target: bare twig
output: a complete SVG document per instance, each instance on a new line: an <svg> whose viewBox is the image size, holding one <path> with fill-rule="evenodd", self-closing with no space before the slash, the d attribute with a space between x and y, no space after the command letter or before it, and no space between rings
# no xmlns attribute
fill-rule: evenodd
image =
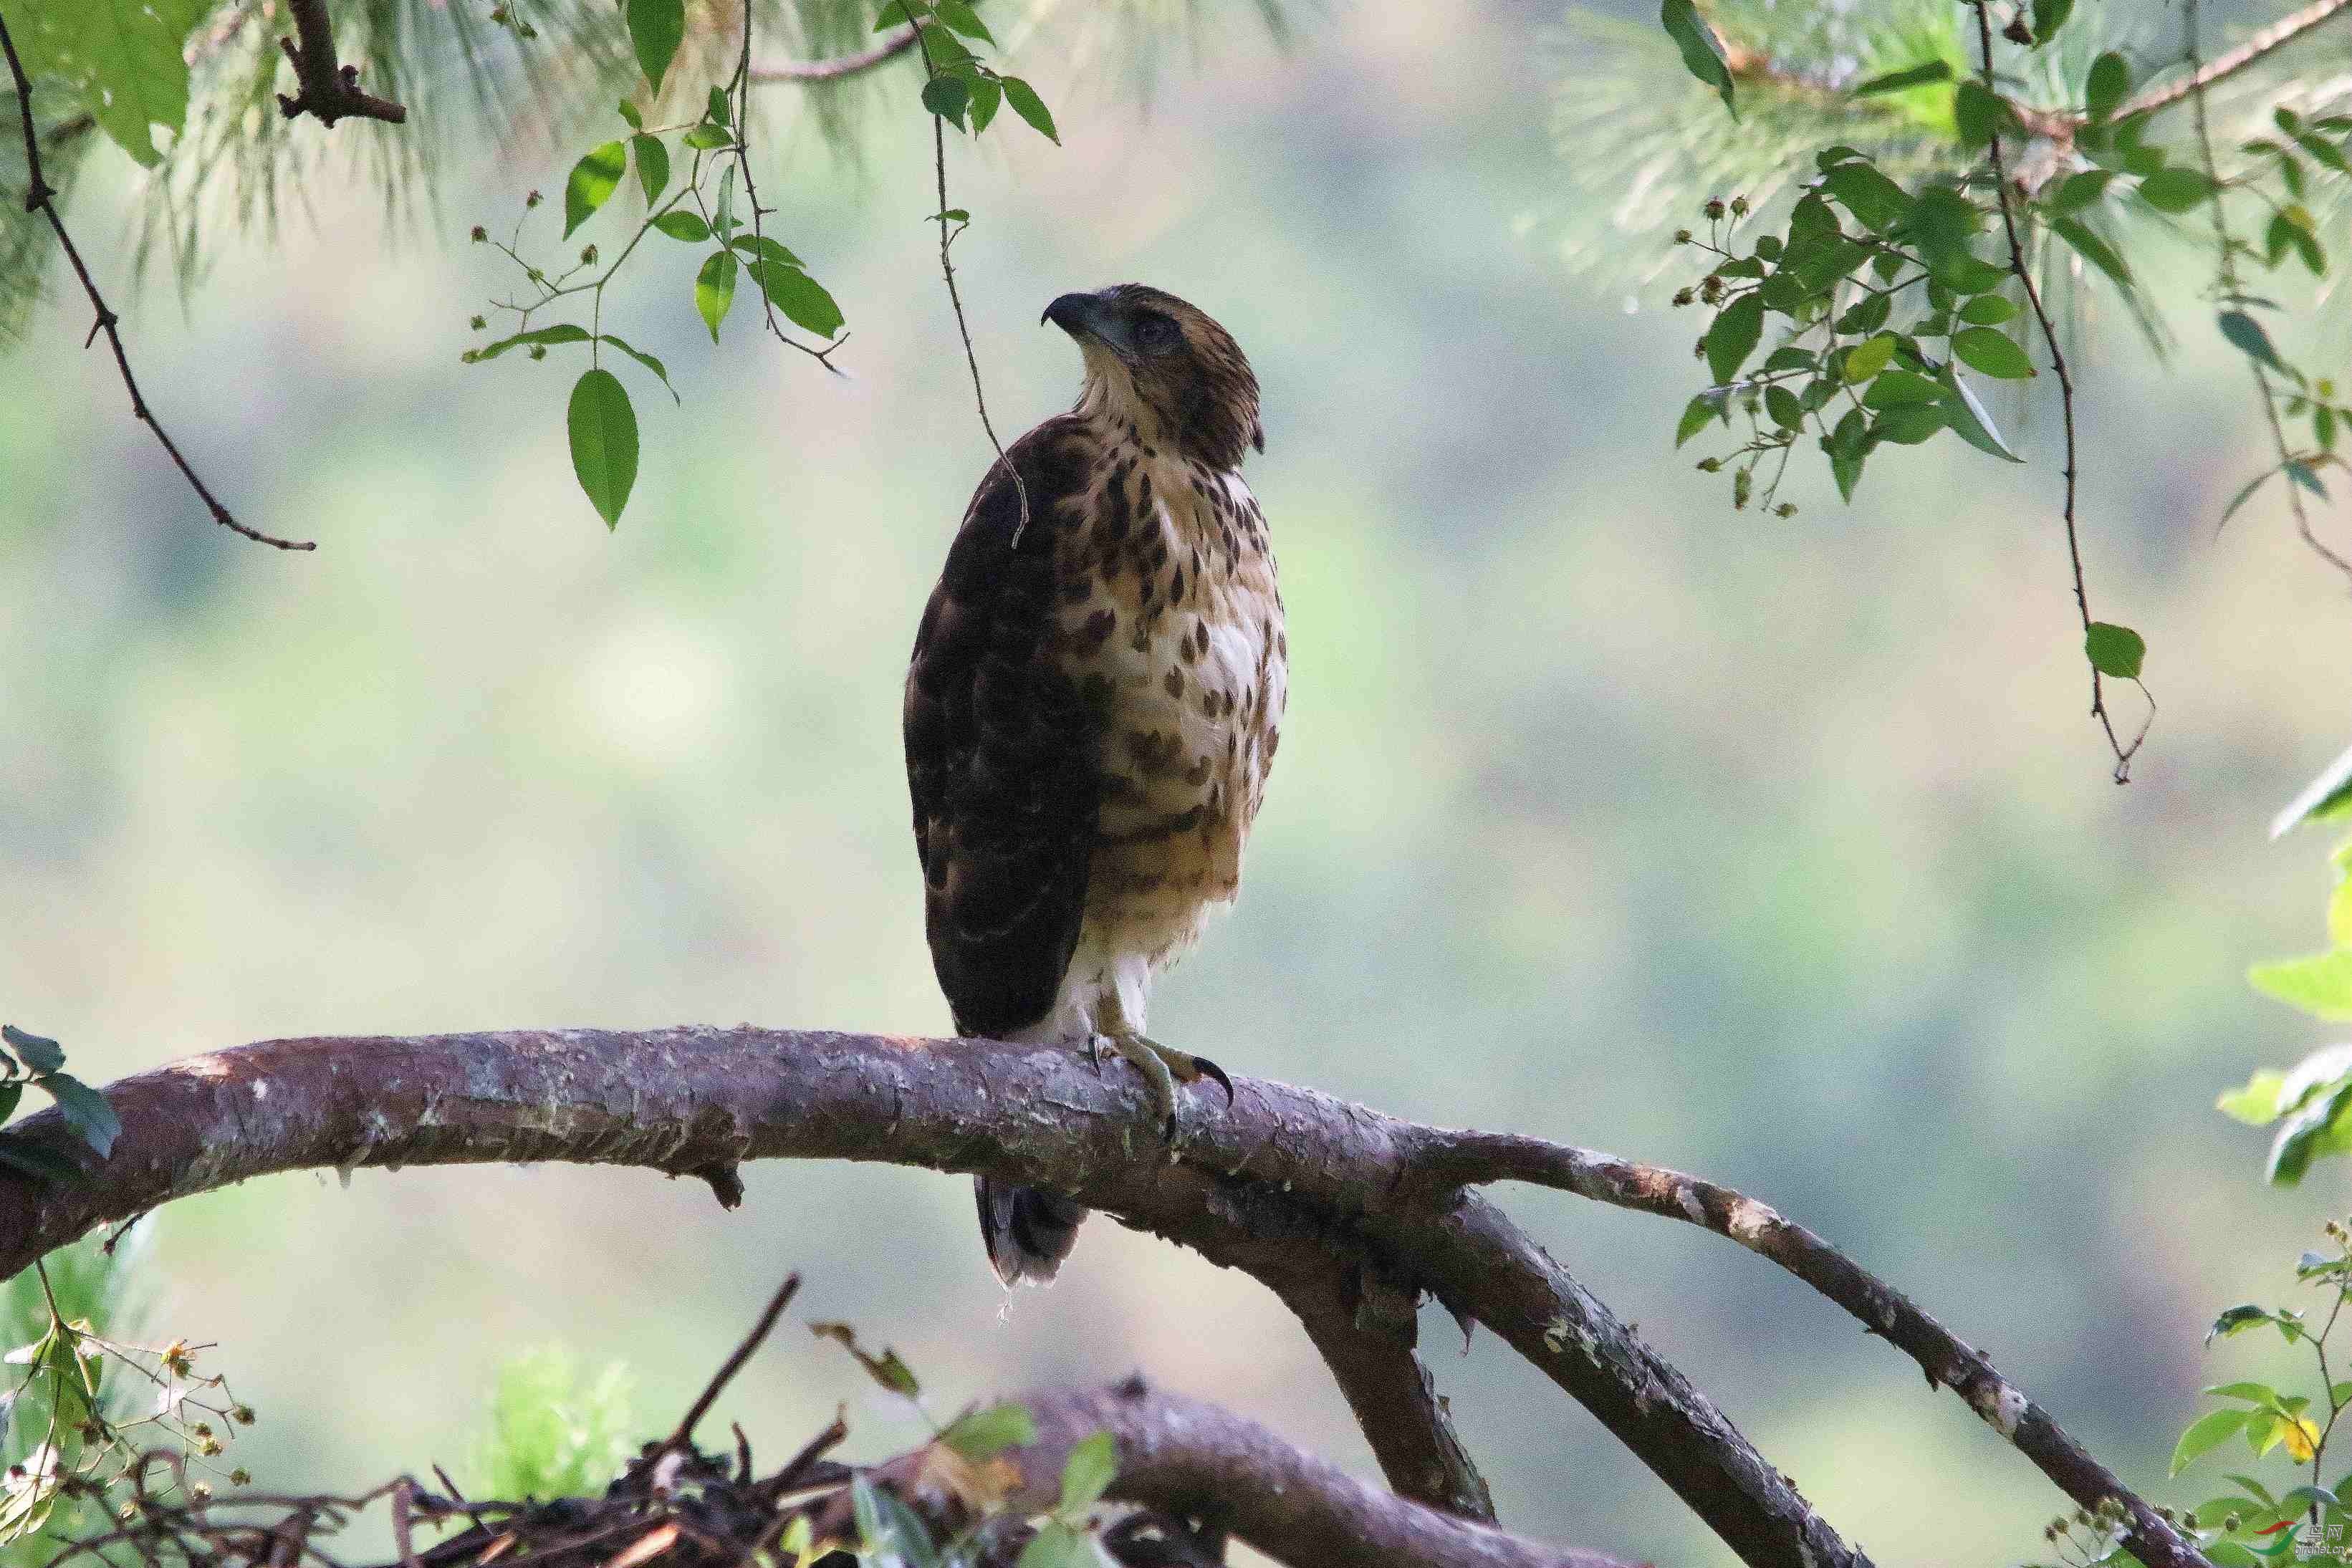
<svg viewBox="0 0 2352 1568"><path fill-rule="evenodd" d="M2048 311L2028 267L2004 165L2000 136L1996 129L1990 140L1990 161L2010 255L2011 269L2018 278L2036 320L2060 386L2064 447L2063 514L2074 598L2087 643L2093 622L2088 606L2076 517L2078 449L2074 417L2073 381ZM2148 715L2128 746L2120 741L2105 701L2103 675L2095 664L2092 667L2090 715L2099 721L2115 758L2114 780L2119 785L2129 783L2131 761L2144 741L2156 712L2151 696ZM1996 92L1990 24L1985 0L1972 0L1981 47L1980 78L1988 91Z"/></svg>
<svg viewBox="0 0 2352 1568"><path fill-rule="evenodd" d="M2316 0L2248 37L2243 43L2206 63L2200 63L2192 50L2189 58L2189 75L2177 81L2152 88L2127 100L2116 113L2118 118L2158 110L2189 97L2199 99L2200 116L2202 92L2351 6L2352 0Z"/></svg>
<svg viewBox="0 0 2352 1568"><path fill-rule="evenodd" d="M783 61L749 68L748 80L755 84L829 82L856 76L896 58L915 45L917 33L911 26L901 28L865 50L828 59Z"/></svg>
<svg viewBox="0 0 2352 1568"><path fill-rule="evenodd" d="M18 99L29 183L24 201L26 211L41 211L47 217L91 304L95 316L89 340L102 330L106 335L137 419L146 423L219 525L248 539L285 550L314 550L314 542L287 540L254 529L239 522L205 486L150 409L131 369L119 329L117 314L109 307L69 235L56 204L57 192L45 181L40 157L40 140L35 129L32 88L4 16L0 14L0 49L4 49Z"/></svg>
<svg viewBox="0 0 2352 1568"><path fill-rule="evenodd" d="M280 47L296 73L299 86L297 95L277 95L282 114L289 120L308 112L331 128L340 118L355 117L403 124L408 116L405 106L362 91L358 85L358 67L339 62L325 0L287 0L296 26L296 37L280 37Z"/></svg>
<svg viewBox="0 0 2352 1568"><path fill-rule="evenodd" d="M1426 1290L1500 1335L1591 1410L1752 1564L1864 1563L1705 1398L1483 1197L1456 1197L1458 1183L1521 1173L1543 1179L1556 1155L1398 1121L1305 1089L1237 1078L1235 1103L1200 1117L1178 1165L1135 1155L1156 1123L1140 1084L1050 1047L743 1029L314 1039L268 1042L191 1059L108 1087L123 1130L110 1157L99 1163L52 1109L11 1131L91 1171L89 1182L54 1187L0 1174L0 1276L119 1216L257 1176L302 1168L552 1160L635 1165L684 1176L751 1157L818 1157L883 1161L1045 1186L1267 1281L1327 1351L1347 1293L1342 1269L1373 1270L1377 1291ZM1334 1361L1393 1487L1442 1507L1458 1507L1426 1474L1401 1473L1394 1456L1441 1454L1451 1436L1433 1426L1433 1400L1362 1396L1413 1375L1408 1350L1391 1348L1386 1363ZM2012 1439L2075 1496L2090 1469L2067 1480L2051 1456L2081 1453L2034 1406L1930 1337L1918 1339L1941 1379L1999 1410L2021 1405ZM1794 1232L1789 1245L1832 1300L1878 1302L1895 1294L1857 1270L1842 1283L1825 1243ZM1708 1187L1693 1193L1731 1225L1738 1197ZM2142 1561L2181 1568L2198 1560L2148 1545ZM1578 1151L1591 1174L1624 1164ZM1674 1210L1695 1221L1670 1182ZM1369 1319L1398 1315L1375 1300Z"/></svg>
<svg viewBox="0 0 2352 1568"><path fill-rule="evenodd" d="M686 1414L667 1441L673 1449L690 1447L693 1431L726 1386L755 1354L801 1286L801 1276L795 1272L787 1276L743 1341L723 1364Z"/></svg>
<svg viewBox="0 0 2352 1568"><path fill-rule="evenodd" d="M950 256L951 243L965 225L951 225L945 177L944 118L935 113L930 115L934 135L935 217L940 232L940 256L943 277L969 368L979 417L1001 465L1013 481L1019 510L1009 548L1017 549L1031 518L1028 492L1017 465L1010 463L988 413L980 370ZM937 68L930 56L929 46L918 28L915 33L928 80L936 78Z"/></svg>

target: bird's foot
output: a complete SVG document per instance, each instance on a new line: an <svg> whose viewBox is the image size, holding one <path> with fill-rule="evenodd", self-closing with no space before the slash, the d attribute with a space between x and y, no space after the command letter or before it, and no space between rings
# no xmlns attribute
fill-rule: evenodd
<svg viewBox="0 0 2352 1568"><path fill-rule="evenodd" d="M1181 1145L1176 1087L1207 1078L1218 1082L1225 1092L1229 1107L1234 1102L1232 1081L1220 1066L1210 1060L1170 1048L1141 1035L1123 1032L1097 1037L1089 1042L1089 1051L1097 1050L1097 1041L1106 1041L1142 1073L1161 1123L1164 1138L1172 1149Z"/></svg>

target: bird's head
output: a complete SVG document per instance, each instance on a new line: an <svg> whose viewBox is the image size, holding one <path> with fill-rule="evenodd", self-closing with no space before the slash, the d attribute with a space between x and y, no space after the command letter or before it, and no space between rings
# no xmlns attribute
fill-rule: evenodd
<svg viewBox="0 0 2352 1568"><path fill-rule="evenodd" d="M1265 448L1257 382L1244 355L1231 335L1212 318L1181 298L1144 285L1123 284L1090 293L1068 293L1054 300L1041 319L1059 326L1078 343L1084 359L1086 380L1079 409L1134 424L1142 440L1172 446L1219 469L1240 467L1246 447Z"/></svg>

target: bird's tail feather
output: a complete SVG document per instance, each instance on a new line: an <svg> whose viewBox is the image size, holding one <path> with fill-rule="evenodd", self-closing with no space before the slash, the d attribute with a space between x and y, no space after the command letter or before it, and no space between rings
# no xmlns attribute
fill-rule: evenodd
<svg viewBox="0 0 2352 1568"><path fill-rule="evenodd" d="M1038 1188L1013 1185L978 1176L975 1179L976 1201L982 1237L992 1266L1007 1288L1024 1281L1040 1284L1050 1282L1072 1249L1078 1228L1088 1210L1072 1198Z"/></svg>

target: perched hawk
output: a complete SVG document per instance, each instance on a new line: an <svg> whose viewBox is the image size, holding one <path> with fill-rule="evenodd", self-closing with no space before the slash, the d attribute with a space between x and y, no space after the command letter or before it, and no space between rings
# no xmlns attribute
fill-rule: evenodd
<svg viewBox="0 0 2352 1568"><path fill-rule="evenodd" d="M1056 298L1044 314L1079 344L1086 373L1077 406L1026 433L990 471L970 505L921 620L904 695L904 736L931 958L960 1033L1023 1041L1109 1045L1144 1073L1171 1144L1177 1136L1176 1083L1224 1076L1212 1062L1160 1046L1143 1034L1150 981L1196 938L1211 908L1236 896L1244 846L1275 753L1285 704L1286 639L1265 522L1239 470L1248 447L1264 448L1256 380L1233 337L1199 309L1161 291L1132 284ZM992 1264L1004 1282L1049 1280L1072 1246L1084 1209L1066 1196L978 1179L979 1217Z"/></svg>

